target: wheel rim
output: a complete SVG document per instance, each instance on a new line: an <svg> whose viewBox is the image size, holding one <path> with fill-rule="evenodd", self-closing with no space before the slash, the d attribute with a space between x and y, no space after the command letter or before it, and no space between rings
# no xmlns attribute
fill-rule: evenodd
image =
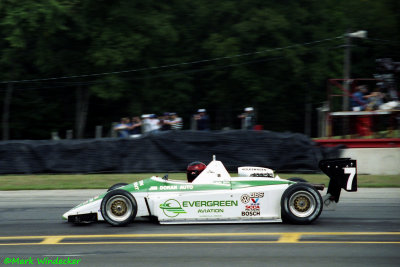
<svg viewBox="0 0 400 267"><path fill-rule="evenodd" d="M289 208L292 214L293 214L298 217L307 217L309 216L315 211L316 207L316 203L315 199L312 194L306 191L300 191L295 193L290 197L289 204Z"/></svg>
<svg viewBox="0 0 400 267"><path fill-rule="evenodd" d="M118 195L110 198L107 202L106 208L106 212L110 219L120 222L126 220L131 215L133 208L131 201L126 197L124 196Z"/></svg>

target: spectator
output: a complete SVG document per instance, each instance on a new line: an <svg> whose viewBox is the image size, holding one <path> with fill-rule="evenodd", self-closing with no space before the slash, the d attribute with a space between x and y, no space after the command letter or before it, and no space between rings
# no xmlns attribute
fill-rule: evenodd
<svg viewBox="0 0 400 267"><path fill-rule="evenodd" d="M129 127L131 126L129 118L125 117L123 119L122 117L120 123L116 125L113 129L113 130L117 132L118 136L123 138L125 137L129 137Z"/></svg>
<svg viewBox="0 0 400 267"><path fill-rule="evenodd" d="M183 123L182 118L178 117L179 116L175 113L170 113L170 118L169 123L170 125L172 130L181 130L183 126Z"/></svg>
<svg viewBox="0 0 400 267"><path fill-rule="evenodd" d="M368 102L367 97L366 99L367 90L366 86L362 85L361 86L357 86L354 93L352 94L351 99L351 106L353 111L361 111L365 110Z"/></svg>
<svg viewBox="0 0 400 267"><path fill-rule="evenodd" d="M167 112L165 112L161 118L160 121L160 130L162 131L166 131L171 130L170 120L169 116L171 115Z"/></svg>
<svg viewBox="0 0 400 267"><path fill-rule="evenodd" d="M160 129L160 121L157 116L158 115L152 114L151 114L149 119L150 131L148 132L153 133L158 133Z"/></svg>
<svg viewBox="0 0 400 267"><path fill-rule="evenodd" d="M197 126L197 130L209 130L209 117L206 113L206 109L198 109L198 114L194 115L194 119L196 120Z"/></svg>
<svg viewBox="0 0 400 267"><path fill-rule="evenodd" d="M137 116L133 117L132 118L132 122L130 128L129 126L130 134L131 135L137 135L141 134L142 130L142 123L141 119Z"/></svg>
<svg viewBox="0 0 400 267"><path fill-rule="evenodd" d="M365 97L368 99L368 103L366 109L367 110L371 111L372 110L376 110L385 102L383 101L385 96L382 92L380 92L379 88L377 88L369 95Z"/></svg>
<svg viewBox="0 0 400 267"><path fill-rule="evenodd" d="M242 129L248 130L252 130L254 128L255 122L254 110L253 107L247 107L243 110L246 112L238 116L241 120L242 121L241 125Z"/></svg>
<svg viewBox="0 0 400 267"><path fill-rule="evenodd" d="M143 133L147 133L151 131L151 129L150 116L153 114L144 114L141 116L142 120L142 131Z"/></svg>

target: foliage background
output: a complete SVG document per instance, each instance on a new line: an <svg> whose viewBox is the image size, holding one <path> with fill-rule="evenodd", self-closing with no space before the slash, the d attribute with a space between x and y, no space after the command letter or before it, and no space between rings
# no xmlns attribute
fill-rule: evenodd
<svg viewBox="0 0 400 267"><path fill-rule="evenodd" d="M344 38L338 38L348 31L367 30L369 38L352 41L352 77L372 78L376 70L375 58L391 58L400 61L400 2L395 0L298 0L247 0L243 1L229 0L163 1L145 0L0 0L0 82L0 102L4 101L9 81L14 81L9 115L11 139L49 139L51 131L58 131L63 139L66 129L74 129L78 137L93 137L95 125L102 125L109 130L111 123L123 116L131 116L149 113L177 112L184 118L185 128L189 128L190 116L199 108L206 108L211 116L213 130L225 127L239 128L240 123L237 117L247 105L257 109L257 120L267 130L305 132L305 114L308 107L313 111L312 135L316 134L315 110L326 98L326 79L343 77ZM52 77L73 77L60 79L46 79ZM84 75L108 72L107 75ZM192 64L178 63L197 62Z"/></svg>

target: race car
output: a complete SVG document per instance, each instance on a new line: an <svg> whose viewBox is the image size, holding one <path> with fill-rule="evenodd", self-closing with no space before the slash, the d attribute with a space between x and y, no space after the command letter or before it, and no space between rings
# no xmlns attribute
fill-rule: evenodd
<svg viewBox="0 0 400 267"><path fill-rule="evenodd" d="M225 223L255 223L284 222L296 224L310 224L319 217L323 209L333 209L339 200L341 189L352 192L357 190L357 171L356 160L345 158L322 160L319 164L320 169L329 176L330 180L326 195L322 197L318 190L323 190L324 185L311 184L300 178L282 179L270 169L259 167L239 167L237 177L231 177L221 161L216 160L215 155L212 161L200 171L196 178L188 181L168 179L168 175L161 177L155 176L129 184L115 184L105 192L82 203L63 214L63 218L73 223L85 223L101 221L105 221L114 226L122 226L133 222L136 217L146 217L155 219L161 224Z"/></svg>

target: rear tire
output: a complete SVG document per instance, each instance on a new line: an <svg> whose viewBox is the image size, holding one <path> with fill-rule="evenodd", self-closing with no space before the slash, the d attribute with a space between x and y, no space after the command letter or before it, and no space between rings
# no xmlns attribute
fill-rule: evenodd
<svg viewBox="0 0 400 267"><path fill-rule="evenodd" d="M302 178L298 177L292 177L287 179L294 182L297 182L308 183L308 181Z"/></svg>
<svg viewBox="0 0 400 267"><path fill-rule="evenodd" d="M318 191L312 186L308 184L304 183L296 183L287 188L282 196L281 201L281 209L282 221L295 224L309 224L316 220L320 215L322 211L323 207L323 203L322 198Z"/></svg>
<svg viewBox="0 0 400 267"><path fill-rule="evenodd" d="M127 191L120 189L116 189L107 193L103 199L101 203L101 213L105 221L114 226L123 226L131 222L136 217L137 211L137 203L134 197Z"/></svg>

